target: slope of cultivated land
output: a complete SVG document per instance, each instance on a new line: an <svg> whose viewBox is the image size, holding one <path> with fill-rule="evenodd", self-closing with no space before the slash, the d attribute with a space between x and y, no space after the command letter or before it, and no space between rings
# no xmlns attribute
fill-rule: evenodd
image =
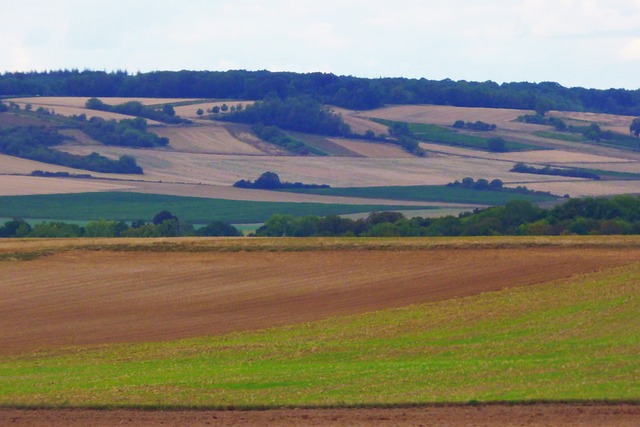
<svg viewBox="0 0 640 427"><path fill-rule="evenodd" d="M187 105L180 105L175 107L176 114L182 117L192 119L196 119L210 115L211 114L206 112L216 106L221 107L225 104L229 107L241 105L245 107L254 103L256 101L234 100L217 100L213 101L209 100L207 101L190 103ZM203 115L199 117L197 113L198 109L203 110Z"/></svg>
<svg viewBox="0 0 640 427"><path fill-rule="evenodd" d="M5 102L14 102L20 104L32 104L35 110L38 106L49 107L67 107L84 108L87 101L91 97L22 97L20 98L9 99ZM100 100L109 105L117 105L132 101L137 101L147 106L162 105L169 103L196 101L195 99L179 98L143 98L131 97L127 98L121 97L99 97Z"/></svg>
<svg viewBox="0 0 640 427"><path fill-rule="evenodd" d="M340 114L345 122L350 126L352 132L358 134L364 134L370 129L375 135L388 134L388 127L382 124L373 121L365 117L367 112L360 112L332 106L331 108L336 114Z"/></svg>
<svg viewBox="0 0 640 427"><path fill-rule="evenodd" d="M347 149L367 158L415 158L414 155L406 151L399 146L394 144L389 144L374 142L366 142L358 140L339 138L332 138L331 141Z"/></svg>
<svg viewBox="0 0 640 427"><path fill-rule="evenodd" d="M446 184L470 175L475 178L500 179L506 183L531 181L540 182L561 182L567 178L538 175L529 177L509 171L513 164L501 161L454 156L398 158L303 157L217 155L180 153L157 150L139 150L116 147L100 147L100 154L116 158L124 154L132 155L146 172L140 179L148 181L195 183L218 185L231 185L239 179L254 179L267 171L276 172L284 181L314 184L326 184L339 187L360 186ZM76 154L86 155L95 150L95 147L65 146L63 150Z"/></svg>
<svg viewBox="0 0 640 427"><path fill-rule="evenodd" d="M605 130L609 130L623 134L629 134L629 127L635 117L631 116L616 115L596 113L578 112L570 112L552 111L548 113L551 116L560 118L569 122L574 121L578 123L571 123L569 124L582 125L587 125L590 123L596 123Z"/></svg>
<svg viewBox="0 0 640 427"><path fill-rule="evenodd" d="M435 105L399 105L386 107L374 110L361 112L361 117L376 118L397 121L416 123L424 123L447 126L451 126L457 120L469 121L473 122L480 121L497 125L498 129L502 129L531 132L537 130L548 130L548 126L537 125L517 122L518 115L533 114L535 112L523 110L443 106Z"/></svg>
<svg viewBox="0 0 640 427"><path fill-rule="evenodd" d="M15 196L51 194L63 194L92 192L115 191L132 190L133 188L126 183L78 179L38 177L5 175L0 175L0 196Z"/></svg>
<svg viewBox="0 0 640 427"><path fill-rule="evenodd" d="M264 155L265 153L253 146L234 137L225 126L219 125L212 123L208 125L153 128L151 131L162 137L167 137L170 141L170 148L175 151L193 153L228 154L255 155Z"/></svg>
<svg viewBox="0 0 640 427"><path fill-rule="evenodd" d="M429 152L440 153L465 157L470 157L481 158L491 160L498 160L516 163L520 162L529 163L538 163L559 165L566 163L582 163L586 164L593 163L597 163L610 165L619 163L624 164L629 163L640 164L640 163L629 159L625 157L619 157L596 155L577 151L570 151L557 149L551 150L540 150L516 152L497 153L475 150L459 147L446 146L438 144L420 143L421 147Z"/></svg>
<svg viewBox="0 0 640 427"><path fill-rule="evenodd" d="M614 403L639 401L637 345L640 333L636 318L639 308L640 263L623 252L640 250L637 238L626 242L632 246L615 246L613 239L545 239L551 247L535 247L536 240L499 239L520 254L511 256L492 239L479 239L469 245L459 238L421 247L376 251L344 248L337 251L355 258L356 269L349 272L344 283L321 297L322 291L333 287L320 284L314 300L324 299L324 310L335 311L334 302L355 289L355 277L368 277L386 290L382 294L391 297L401 291L414 295L418 288L404 284L422 275L420 290L435 285L449 295L416 305L347 316L271 329L167 342L49 348L0 356L0 401L4 406L69 407L235 408L340 407L378 406L382 409L352 410L344 409L277 411L255 413L177 412L186 424L250 425L265 419L278 425L337 425L431 425L436 421L478 425L594 425L635 425L640 407ZM243 320L263 320L260 301L267 295L264 288L241 302L232 297L258 285L229 283L232 269L245 278L253 276L235 261L230 265L202 262L204 255L233 255L226 253L127 252L141 257L138 273L148 276L146 256L192 256L191 271L179 284L150 278L143 294L135 278L127 297L122 285L101 292L98 288L106 267L96 266L96 276L76 272L94 292L87 299L102 302L101 307L73 307L77 289L68 280L72 275L65 271L62 277L70 284L56 289L55 279L37 287L29 283L26 294L9 293L13 301L34 299L36 318L43 309L55 322L38 324L37 330L54 331L58 319L71 315L52 316L59 298L80 316L67 325L79 338L94 323L119 315L122 325L98 329L102 339L128 322L133 329L156 306L155 318L164 315L171 321L158 321L155 326L181 328L186 317L208 317L215 325L216 306L226 303L229 310L223 314L233 322L232 312L249 306L253 312ZM88 412L23 412L4 410L0 416L7 414L23 425L28 421L51 425L122 421L130 424L135 420L151 424L173 420L165 413L110 412L105 416ZM295 314L313 280L301 274L332 260L336 249L312 249L322 240L314 239L305 252L272 252L268 242L260 252L240 252L235 255L265 255L291 261L290 257L309 255L306 267L297 266L298 284L288 283L289 300L280 311ZM418 253L430 260L416 267L386 286L389 271L374 279L381 256L394 263ZM45 261L52 267L80 256L76 250L30 261L1 262L0 267L24 264L35 266L34 277L41 273ZM220 286L230 288L232 300L210 304L209 295ZM492 287L495 291L476 294L488 282L504 274L511 278L509 285ZM546 263L555 274L523 265L524 253ZM475 402L468 406L383 409L387 405L461 404ZM99 255L109 264L121 252L98 252L86 258L88 264L97 265ZM450 269L461 284L452 289L437 278ZM215 270L208 286L201 285L194 293L193 281L204 281L204 269ZM471 260L464 268L447 266L446 258ZM169 287L180 287L165 306L161 302ZM538 402L574 402L570 405L531 405ZM482 402L503 402L510 406L477 406ZM173 309L190 301L194 307L181 311ZM560 264L583 264L561 272ZM121 263L111 277L124 276ZM465 274L458 271L479 269L481 275ZM53 292L53 301L46 303L45 291ZM264 274L266 266L260 262L254 268ZM471 294L461 291L465 286L476 287ZM375 271L363 272L362 261ZM416 240L394 240L400 245ZM367 299L372 288L362 289ZM415 302L425 301L421 291ZM284 278L295 268L286 267ZM334 239L330 243L351 241Z"/></svg>
<svg viewBox="0 0 640 427"><path fill-rule="evenodd" d="M532 248L513 246L502 248L500 243L509 239L495 240L493 248L477 248L461 239L426 241L422 239L409 240L404 247L403 240L379 241L378 249L388 245L391 250L366 250L378 241L327 240L316 239L294 252L297 242L260 240L257 247L248 239L227 239L213 244L205 240L165 240L159 246L147 241L131 247L135 252L126 251L130 241L117 239L106 245L88 239L84 241L68 241L68 249L79 248L63 252L65 243L34 242L25 247L20 242L3 244L2 252L46 251L52 243L57 253L30 261L0 262L3 278L0 287L0 350L13 353L42 347L120 342L157 341L268 327L464 296L513 286L537 283L636 261L640 255L637 240L625 240L636 245L623 249L614 247L588 248L555 246ZM102 251L80 250L88 246ZM244 247L255 250L237 252Z"/></svg>
<svg viewBox="0 0 640 427"><path fill-rule="evenodd" d="M539 191L549 191L554 194L561 195L568 194L572 197L604 197L616 194L640 194L640 183L636 180L604 181L582 180L575 180L573 181L567 181L555 182L549 181L537 183L535 182L528 182L525 184L528 188Z"/></svg>

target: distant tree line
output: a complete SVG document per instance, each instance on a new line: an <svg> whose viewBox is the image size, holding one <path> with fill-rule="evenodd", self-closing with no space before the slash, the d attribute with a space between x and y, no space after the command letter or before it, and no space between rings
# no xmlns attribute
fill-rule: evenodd
<svg viewBox="0 0 640 427"><path fill-rule="evenodd" d="M160 109L145 106L140 101L131 101L121 104L113 106L109 105L94 97L87 100L85 105L87 109L112 112L136 117L140 117L165 123L170 124L190 123L190 121L177 117L174 109L170 104L166 104Z"/></svg>
<svg viewBox="0 0 640 427"><path fill-rule="evenodd" d="M283 99L276 94L272 94L263 100L250 105L243 109L220 116L213 116L214 118L227 121L255 124L261 123L267 126L276 126L282 129L331 136L348 136L351 132L350 127L343 121L341 116L336 114L312 97L308 96L296 96Z"/></svg>
<svg viewBox="0 0 640 427"><path fill-rule="evenodd" d="M330 188L330 186L325 184L304 184L300 182L290 183L292 182L282 182L277 174L273 172L266 172L254 181L244 180L237 181L233 186L239 188L241 188L275 190L282 189L311 189Z"/></svg>
<svg viewBox="0 0 640 427"><path fill-rule="evenodd" d="M56 221L42 222L32 226L23 219L14 219L5 223L0 229L0 238L22 238L26 237L39 238L78 237L166 237L189 236L242 236L241 232L231 225L222 221L213 221L203 227L195 229L193 225L180 223L179 219L168 211L162 211L154 216L153 221L149 222L142 220L135 221L130 225L124 221L106 220L99 220L91 221L85 226Z"/></svg>
<svg viewBox="0 0 640 427"><path fill-rule="evenodd" d="M428 104L470 107L506 108L546 111L550 109L569 111L583 111L640 116L640 90L614 89L601 90L577 87L569 88L553 82L532 83L518 82L499 84L491 81L479 82L398 78L362 78L324 73L303 73L235 70L229 71L161 71L131 74L125 71L108 72L83 70L59 70L43 72L7 72L0 75L0 96L35 95L47 96L128 97L173 97L260 100L273 91L283 98L301 95L311 95L323 103L354 109L371 109L387 104Z"/></svg>
<svg viewBox="0 0 640 427"><path fill-rule="evenodd" d="M498 127L494 124L492 124L481 121L471 122L466 122L462 120L458 120L453 123L452 127L459 129L466 129L476 131L493 131Z"/></svg>
<svg viewBox="0 0 640 427"><path fill-rule="evenodd" d="M578 169L571 169L553 168L547 165L543 167L537 168L533 166L529 166L523 163L517 163L510 171L512 172L534 174L569 177L583 178L595 180L599 180L602 178L597 174L589 171Z"/></svg>
<svg viewBox="0 0 640 427"><path fill-rule="evenodd" d="M143 174L143 169L136 164L135 158L126 155L122 156L117 160L113 160L94 152L86 156L79 156L50 148L62 144L68 137L59 133L56 129L40 126L25 126L0 129L0 152L9 155L73 168L106 173Z"/></svg>
<svg viewBox="0 0 640 427"><path fill-rule="evenodd" d="M362 237L458 236L513 235L585 235L640 234L640 196L630 196L622 195L610 199L602 198L572 199L551 209L543 209L525 201L513 200L504 205L462 214L458 216L447 216L439 218L407 218L396 212L382 212L370 214L367 218L355 220L336 216L319 217L315 216L297 217L277 214L270 217L264 225L255 232L256 236L283 236L296 237L329 236Z"/></svg>
<svg viewBox="0 0 640 427"><path fill-rule="evenodd" d="M87 121L85 116L76 116L82 131L94 139L106 145L140 148L162 147L169 144L169 139L165 137L160 137L154 133L148 132L148 126L145 119L138 117L134 119L125 119L118 121L113 119L108 120L98 117L93 117Z"/></svg>
<svg viewBox="0 0 640 427"><path fill-rule="evenodd" d="M88 174L77 174L66 172L52 172L39 170L35 170L29 175L39 177L49 177L66 178L70 178L83 179L92 178L92 175Z"/></svg>
<svg viewBox="0 0 640 427"><path fill-rule="evenodd" d="M497 191L517 194L530 195L553 196L550 192L531 190L525 186L509 187L503 187L503 181L499 179L494 179L490 181L486 179L482 178L475 180L470 177L466 177L459 181L457 180L446 185L449 187L458 187L483 191Z"/></svg>

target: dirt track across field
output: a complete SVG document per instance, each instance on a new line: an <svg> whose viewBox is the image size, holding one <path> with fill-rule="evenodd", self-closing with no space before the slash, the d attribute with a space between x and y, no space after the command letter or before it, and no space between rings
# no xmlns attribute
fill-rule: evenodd
<svg viewBox="0 0 640 427"><path fill-rule="evenodd" d="M330 250L231 252L129 252L77 250L59 253L29 261L2 261L0 266L0 352L7 354L47 347L122 342L160 341L256 329L317 320L326 318L465 296L511 287L543 282L640 260L640 247L634 246L628 248L596 247L436 248L377 250L346 249Z"/></svg>
<svg viewBox="0 0 640 427"><path fill-rule="evenodd" d="M301 426L323 426L331 427L354 426L404 427L425 426L473 426L478 427L509 426L551 426L584 427L588 426L611 427L636 427L640 418L640 405L544 405L510 406L497 405L481 406L451 406L389 409L303 409L256 411L140 411L122 410L106 411L84 410L0 410L0 426L28 427L132 426L147 427L160 425L197 427L202 426L280 426L284 427Z"/></svg>

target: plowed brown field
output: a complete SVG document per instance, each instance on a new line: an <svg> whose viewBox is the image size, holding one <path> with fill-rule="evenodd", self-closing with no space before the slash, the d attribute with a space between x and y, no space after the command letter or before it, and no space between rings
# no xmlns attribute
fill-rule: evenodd
<svg viewBox="0 0 640 427"><path fill-rule="evenodd" d="M546 427L551 426L578 427L596 426L605 427L636 427L640 414L640 405L618 405L614 406L598 405L490 405L471 407L450 406L386 409L309 409L254 411L143 411L120 410L108 411L84 410L0 410L0 424L18 427L55 427L59 426L72 427L89 426L102 427L119 425L145 427L162 425L195 427L204 426L310 426L334 427L349 426L411 427L420 426L472 426L479 427L512 426Z"/></svg>
<svg viewBox="0 0 640 427"><path fill-rule="evenodd" d="M98 251L78 250L59 253L29 261L2 261L0 267L0 352L14 353L43 347L121 342L159 341L270 327L432 301L466 296L507 287L528 285L640 260L640 247L618 248L607 247L461 248L447 246L443 248L396 248L392 250L365 250L361 249L235 252L149 252L140 247L138 252Z"/></svg>

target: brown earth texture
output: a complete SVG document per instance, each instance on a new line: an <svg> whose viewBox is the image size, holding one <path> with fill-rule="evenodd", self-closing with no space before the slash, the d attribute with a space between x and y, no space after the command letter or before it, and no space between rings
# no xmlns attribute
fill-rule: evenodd
<svg viewBox="0 0 640 427"><path fill-rule="evenodd" d="M244 238L233 250L211 243L194 243L160 251L150 243L124 249L123 245L72 244L63 242L16 241L0 245L0 316L0 353L9 356L42 348L105 343L161 341L264 328L466 296L517 286L526 286L639 261L640 245L517 245L510 247L499 244L470 245L409 243L401 245L332 248L321 244L288 248L277 243L249 249ZM640 405L559 405L512 406L440 406L413 408L323 409L303 409L256 411L184 411L0 410L0 426L163 425L190 426L213 425L346 426L493 425L526 426L561 425L639 426ZM10 260L35 250L47 255L24 261Z"/></svg>

